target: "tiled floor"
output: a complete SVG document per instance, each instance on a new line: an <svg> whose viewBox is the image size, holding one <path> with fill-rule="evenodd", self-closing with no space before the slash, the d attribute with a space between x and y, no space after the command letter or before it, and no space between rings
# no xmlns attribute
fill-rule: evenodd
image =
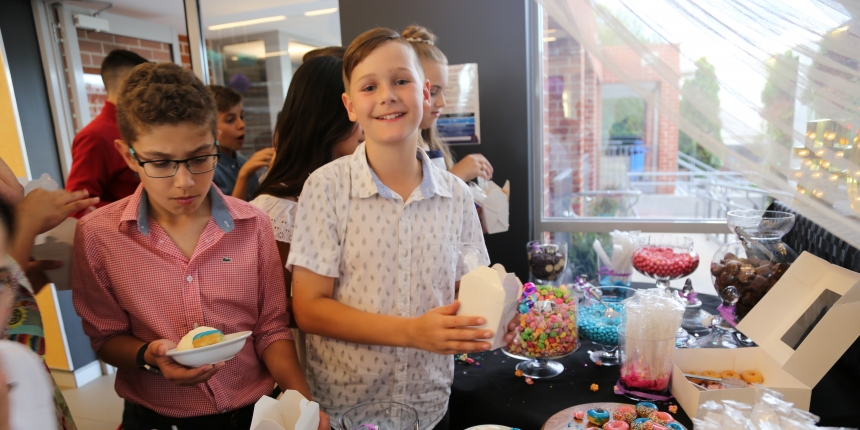
<svg viewBox="0 0 860 430"><path fill-rule="evenodd" d="M78 430L116 430L121 422L123 407L123 401L117 395L114 389L115 374L100 377L100 378L80 388L74 389L63 389L62 391L77 426Z"/></svg>

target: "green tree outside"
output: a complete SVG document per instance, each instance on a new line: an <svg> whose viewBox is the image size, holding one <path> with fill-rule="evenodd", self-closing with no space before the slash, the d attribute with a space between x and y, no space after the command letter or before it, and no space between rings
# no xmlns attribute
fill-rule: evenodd
<svg viewBox="0 0 860 430"><path fill-rule="evenodd" d="M697 67L694 77L685 81L681 90L680 116L696 125L703 131L721 143L723 142L721 135L721 121L719 117L720 104L719 95L719 83L716 78L715 67L703 56L694 63ZM721 167L722 161L684 132L679 130L679 151L688 155L712 167L717 168ZM697 98L700 104L704 104L704 112L690 102L691 98Z"/></svg>

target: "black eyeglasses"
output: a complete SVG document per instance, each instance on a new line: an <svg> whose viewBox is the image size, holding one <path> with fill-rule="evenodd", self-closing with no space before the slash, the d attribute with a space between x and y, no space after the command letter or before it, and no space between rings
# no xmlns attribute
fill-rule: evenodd
<svg viewBox="0 0 860 430"><path fill-rule="evenodd" d="M215 169L219 158L221 154L217 152L219 144L216 139L214 146L216 150L215 154L199 156L181 160L161 160L141 161L137 156L133 148L129 147L130 153L135 160L143 169L147 176L154 178L166 178L174 176L178 171L180 164L185 164L191 174L197 174L206 173Z"/></svg>

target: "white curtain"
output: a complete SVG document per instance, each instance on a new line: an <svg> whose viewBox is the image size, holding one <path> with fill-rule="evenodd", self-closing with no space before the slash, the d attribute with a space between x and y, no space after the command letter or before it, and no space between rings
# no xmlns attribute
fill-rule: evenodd
<svg viewBox="0 0 860 430"><path fill-rule="evenodd" d="M595 72L601 76L611 75L653 106L693 141L722 161L721 169L739 172L770 195L786 203L856 247L860 247L860 192L858 188L860 173L860 0L536 0L545 11L544 42L572 38L587 54ZM642 71L631 72L631 55L638 66L657 76L662 85L672 86L681 101L661 99L641 78ZM618 56L618 47L626 48L630 55Z"/></svg>

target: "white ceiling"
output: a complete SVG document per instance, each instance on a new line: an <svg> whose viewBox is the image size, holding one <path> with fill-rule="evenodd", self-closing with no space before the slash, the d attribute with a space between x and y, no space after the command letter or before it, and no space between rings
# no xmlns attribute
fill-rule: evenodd
<svg viewBox="0 0 860 430"><path fill-rule="evenodd" d="M279 30L306 43L319 46L341 45L339 13L308 17L304 16L304 12L339 7L336 0L199 0L205 37L212 39L224 37L233 37L275 30ZM187 34L184 16L183 0L112 0L113 6L108 12L172 26L181 34ZM274 16L285 15L287 20L216 31L207 30L207 26ZM93 8L100 8L100 4L75 2Z"/></svg>

